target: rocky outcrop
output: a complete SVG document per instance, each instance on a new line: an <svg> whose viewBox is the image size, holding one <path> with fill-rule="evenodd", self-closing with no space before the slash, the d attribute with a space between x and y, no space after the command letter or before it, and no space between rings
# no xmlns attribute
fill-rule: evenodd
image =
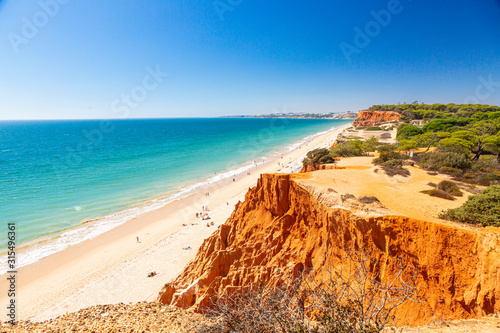
<svg viewBox="0 0 500 333"><path fill-rule="evenodd" d="M239 203L229 219L210 237L204 241L195 258L178 277L160 292L159 299L162 303L185 307L207 305L210 296L217 292L233 291L245 286L262 283L275 286L286 273L298 275L306 268L311 268L320 273L326 263L340 260L346 248L361 248L371 253L382 274L390 257L403 257L408 262L418 267L417 285L428 298L427 303L405 303L397 313L411 325L420 325L439 319L457 319L472 318L500 311L500 230L493 228L463 228L459 226L422 221L401 216L360 217L343 208L328 207L318 201L317 197L292 179L302 175L262 175L256 187L249 190L243 203Z"/></svg>
<svg viewBox="0 0 500 333"><path fill-rule="evenodd" d="M143 302L132 304L97 305L71 313L67 313L56 318L40 322L20 321L13 325L6 322L0 324L0 332L5 333L50 332L56 333L71 332L158 332L181 333L191 333L196 330L191 329L191 323L204 323L204 318L200 315L183 310L176 307L167 306L154 302Z"/></svg>
<svg viewBox="0 0 500 333"><path fill-rule="evenodd" d="M389 111L371 111L365 110L367 111L359 111L356 120L352 124L352 126L357 127L377 126L389 121L397 120L402 116L398 113Z"/></svg>

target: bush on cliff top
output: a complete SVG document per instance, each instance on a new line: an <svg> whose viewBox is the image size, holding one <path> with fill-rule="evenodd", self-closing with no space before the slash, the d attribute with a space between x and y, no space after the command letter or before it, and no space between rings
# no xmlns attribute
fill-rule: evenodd
<svg viewBox="0 0 500 333"><path fill-rule="evenodd" d="M471 196L469 198L461 207L443 212L440 216L441 218L460 222L475 224L480 224L484 226L489 226L500 227L500 185L491 185L479 194Z"/></svg>
<svg viewBox="0 0 500 333"><path fill-rule="evenodd" d="M337 157L341 157L360 156L364 155L363 146L363 142L359 139L356 139L347 141L340 143L333 148L332 148L331 152L332 156Z"/></svg>
<svg viewBox="0 0 500 333"><path fill-rule="evenodd" d="M392 148L391 146L390 149L379 149L380 153L379 157L374 159L372 163L376 165L380 165L387 175L391 177L395 175L400 175L404 177L411 175L408 170L403 168L403 161L407 159L407 156L396 152L391 150Z"/></svg>
<svg viewBox="0 0 500 333"><path fill-rule="evenodd" d="M334 158L330 155L330 151L328 149L324 148L319 148L308 152L305 159L303 161L303 165L304 167L308 165L313 166L311 167L316 167L319 165L329 163L335 163Z"/></svg>
<svg viewBox="0 0 500 333"><path fill-rule="evenodd" d="M381 151L379 157L373 160L373 164L378 165L380 165L386 162L393 160L397 160L401 161L401 165L402 165L402 161L407 159L408 157L405 155L392 151Z"/></svg>
<svg viewBox="0 0 500 333"><path fill-rule="evenodd" d="M441 190L445 192L454 196L461 196L463 195L459 187L454 182L447 180L443 180L437 185L437 189Z"/></svg>
<svg viewBox="0 0 500 333"><path fill-rule="evenodd" d="M427 153L420 156L417 161L420 166L425 169L431 171L437 171L443 167L453 168L463 170L469 169L472 164L472 160L469 155L468 152L462 149L448 149L446 150L441 150L434 152Z"/></svg>
<svg viewBox="0 0 500 333"><path fill-rule="evenodd" d="M344 157L363 156L370 152L375 151L376 146L378 143L378 139L372 136L368 139L364 141L357 139L346 141L340 143L331 150L331 155L334 157Z"/></svg>
<svg viewBox="0 0 500 333"><path fill-rule="evenodd" d="M422 192L421 193L427 194L434 197L437 197L448 200L455 200L455 197L452 195L440 189L434 188L436 189L420 191Z"/></svg>

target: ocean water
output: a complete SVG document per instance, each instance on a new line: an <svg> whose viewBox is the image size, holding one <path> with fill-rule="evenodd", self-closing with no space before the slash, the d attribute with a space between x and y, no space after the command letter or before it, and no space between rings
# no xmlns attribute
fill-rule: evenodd
<svg viewBox="0 0 500 333"><path fill-rule="evenodd" d="M17 230L16 239L17 246L30 244L31 252L18 259L18 266L26 265L77 242L93 237L138 215L174 200L205 184L246 171L256 160L259 164L271 153L282 153L294 148L293 144L311 135L349 123L348 120L215 118L205 119L168 119L93 121L21 121L0 122L0 218L5 229L0 239L0 251L5 251L7 244L7 223L15 221ZM4 271L3 263L0 263L0 271Z"/></svg>

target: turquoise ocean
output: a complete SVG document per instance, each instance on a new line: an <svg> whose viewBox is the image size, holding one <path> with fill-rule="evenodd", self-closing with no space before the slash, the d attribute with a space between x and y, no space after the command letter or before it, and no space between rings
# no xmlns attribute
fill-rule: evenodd
<svg viewBox="0 0 500 333"><path fill-rule="evenodd" d="M18 266L27 265L78 242L94 237L143 213L162 206L219 180L246 172L255 162L263 163L275 154L281 154L298 147L300 143L314 135L350 123L350 120L242 118L205 118L201 119L155 119L100 121L16 121L0 122L0 215L5 235L0 237L0 252L7 249L7 222L16 223L16 246L29 246L30 250L18 258ZM0 273L5 272L4 263L0 262Z"/></svg>

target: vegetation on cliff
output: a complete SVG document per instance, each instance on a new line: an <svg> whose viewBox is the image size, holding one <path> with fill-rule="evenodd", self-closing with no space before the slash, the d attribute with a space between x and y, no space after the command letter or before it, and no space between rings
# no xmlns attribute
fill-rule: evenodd
<svg viewBox="0 0 500 333"><path fill-rule="evenodd" d="M306 157L303 161L303 165L304 167L308 165L312 166L314 168L321 164L334 163L334 158L330 155L330 151L328 149L324 148L320 148L307 152Z"/></svg>
<svg viewBox="0 0 500 333"><path fill-rule="evenodd" d="M491 112L500 112L500 107L496 106L477 104L457 104L453 103L443 104L438 103L430 104L419 103L415 101L410 104L406 103L394 105L374 105L368 109L370 110L391 111L399 113L406 117L409 117L413 119L431 119L444 118L449 117L445 114L456 113L460 115L460 116L471 117L476 113L476 118L480 118L484 117L484 113ZM500 113L496 116L500 118Z"/></svg>
<svg viewBox="0 0 500 333"><path fill-rule="evenodd" d="M377 149L380 155L373 163L380 166L388 175L410 175L403 165L416 163L423 169L452 176L455 181L484 186L500 184L500 106L464 104L419 104L415 101L411 104L387 105L374 105L367 111L359 112L356 124L379 122L391 112L400 115L395 144L380 145L375 138L363 141L356 139L338 142L328 153L332 157L362 156ZM499 212L495 205L489 208L481 198L485 198L490 204L495 196L492 192L487 192L473 198L462 207L442 214L443 218L459 221L486 225L499 226L497 217ZM452 200L460 191L456 185L441 184L443 186L450 185L449 189L437 187L423 192L430 195ZM481 211L493 214L491 218L484 215ZM411 150L415 153L409 162ZM322 151L325 157L327 151ZM367 119L368 115L374 119Z"/></svg>
<svg viewBox="0 0 500 333"><path fill-rule="evenodd" d="M430 171L438 171L452 176L459 181L483 185L490 185L500 182L500 107L481 105L442 105L404 105L404 109L397 108L396 111L405 115L404 119L411 123L420 118L423 113L418 113L426 111L425 125L402 124L398 127L397 138L402 146L413 146L413 148L425 148L424 154L419 154L414 159L421 167ZM435 151L429 151L431 147L435 147ZM429 108L439 108L436 110L429 110Z"/></svg>
<svg viewBox="0 0 500 333"><path fill-rule="evenodd" d="M491 185L479 194L471 196L468 199L461 207L443 212L441 217L450 220L475 224L480 224L484 226L489 226L500 227L500 185Z"/></svg>
<svg viewBox="0 0 500 333"><path fill-rule="evenodd" d="M420 192L427 194L431 196L437 197L449 200L455 200L455 196L462 196L463 194L459 187L452 181L444 180L438 184L430 183L427 185L435 187L430 190L424 190Z"/></svg>
<svg viewBox="0 0 500 333"><path fill-rule="evenodd" d="M411 104L393 105L374 105L367 111L360 112L358 118L364 122L374 121L379 122L389 111L400 115L396 138L398 143L394 145L380 145L377 139L373 138L363 141L357 138L338 142L330 151L329 156L336 157L362 156L376 149L380 152L392 152L397 151L404 152L408 155L414 150L413 161L423 168L429 171L435 171L450 175L457 181L487 186L500 183L500 107L487 105L476 105L436 104L428 105L415 102ZM384 168L401 168L404 159L382 157L374 162ZM374 119L366 119L367 115ZM309 162L304 161L304 166ZM378 112L373 110L383 110Z"/></svg>
<svg viewBox="0 0 500 333"><path fill-rule="evenodd" d="M485 105L460 105L450 104L446 106L442 104L427 105L423 104L412 104L400 106L385 106L405 116L400 119L408 123L398 126L397 140L410 140L415 142L418 147L427 147L434 146L439 148L464 149L473 155L473 160L478 160L483 155L494 155L500 162L500 107ZM413 125L418 120L424 120L425 125Z"/></svg>
<svg viewBox="0 0 500 333"><path fill-rule="evenodd" d="M211 304L216 296L229 295L244 292L250 286L278 287L286 281L286 277L296 278L305 277L312 272L318 277L327 274L325 263L332 262L335 268L346 262L341 258L348 249L363 249L370 254L369 270L373 273L380 272L381 281L385 281L396 272L390 265L390 258L404 258L405 262L419 268L414 284L429 298L427 303L407 302L398 307L397 317L408 321L408 325L418 325L442 318L467 318L480 316L499 311L498 261L500 240L497 233L484 229L461 228L448 224L428 222L401 216L387 215L365 217L356 215L348 209L324 205L306 187L313 184L299 175L295 180L293 175L262 175L256 187L250 189L243 202L238 204L230 218L211 236L205 240L195 258L180 275L161 291L159 299L162 303L185 307L202 308ZM324 177L331 181L326 173L319 173L314 177ZM341 197L347 194L331 192L330 195Z"/></svg>
<svg viewBox="0 0 500 333"><path fill-rule="evenodd" d="M302 162L304 167L309 166L314 170L318 165L330 163L334 163L336 158L340 157L361 156L365 155L369 152L375 151L378 141L379 140L373 137L364 141L358 139L350 140L337 144L336 146L330 149L320 148L309 151Z"/></svg>
<svg viewBox="0 0 500 333"><path fill-rule="evenodd" d="M379 157L373 160L373 164L378 165L385 171L387 175L392 176L396 175L400 175L405 177L410 175L409 171L403 168L403 164L408 158L408 156L402 154L394 151L397 147L392 145L385 145L380 147L379 152L380 153Z"/></svg>
<svg viewBox="0 0 500 333"><path fill-rule="evenodd" d="M361 250L346 252L342 266L332 267L323 274L315 274L311 267L304 267L302 272L294 272L295 277L285 277L275 286L261 284L246 286L240 290L214 295L209 305L198 310L206 315L207 321L193 323L192 332L234 332L257 333L325 333L332 332L373 333L380 332L389 324L396 325L396 310L405 302L425 302L414 282L419 271L413 266L405 264L401 258L389 261L388 265L394 266L394 273L390 277L381 275L380 269L373 271L370 255Z"/></svg>

